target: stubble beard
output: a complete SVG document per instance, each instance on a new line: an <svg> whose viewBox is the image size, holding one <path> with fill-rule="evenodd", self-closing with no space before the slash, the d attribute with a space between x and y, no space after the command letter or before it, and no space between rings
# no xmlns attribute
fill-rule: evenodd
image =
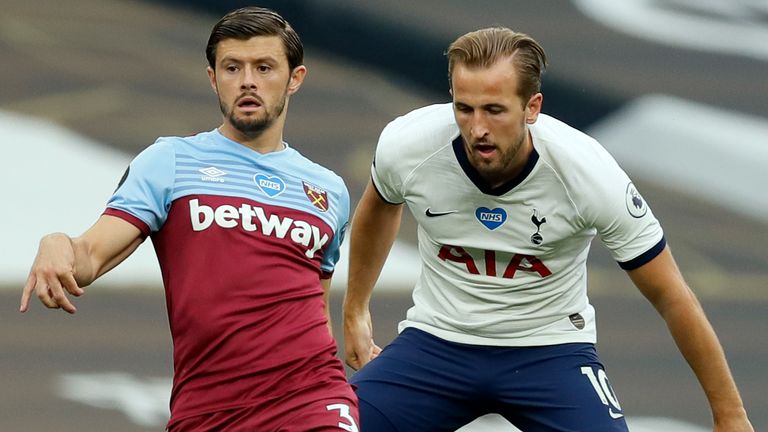
<svg viewBox="0 0 768 432"><path fill-rule="evenodd" d="M254 114L250 116L242 116L238 118L235 112L236 104L229 107L219 98L219 103L222 114L226 117L231 125L238 131L251 139L257 138L273 125L275 121L283 112L285 108L287 97L286 91L272 110L265 106L265 114L260 116Z"/></svg>
<svg viewBox="0 0 768 432"><path fill-rule="evenodd" d="M505 150L501 150L501 148L497 146L499 150L499 157L493 160L487 160L479 157L475 158L473 153L470 151L470 159L471 163L480 175L483 178L494 187L501 185L512 179L518 169L512 165L515 158L521 150L523 146L528 129L524 129L525 132L517 139L515 143Z"/></svg>

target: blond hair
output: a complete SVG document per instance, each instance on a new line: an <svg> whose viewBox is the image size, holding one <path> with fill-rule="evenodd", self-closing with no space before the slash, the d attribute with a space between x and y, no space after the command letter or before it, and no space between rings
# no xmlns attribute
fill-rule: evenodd
<svg viewBox="0 0 768 432"><path fill-rule="evenodd" d="M446 53L448 60L448 76L450 84L454 67L459 64L474 68L488 68L502 58L511 57L517 72L519 84L518 93L525 102L532 96L540 91L541 85L541 76L546 67L547 60L543 48L532 38L526 34L517 32L505 27L491 27L474 31L461 36L450 45Z"/></svg>

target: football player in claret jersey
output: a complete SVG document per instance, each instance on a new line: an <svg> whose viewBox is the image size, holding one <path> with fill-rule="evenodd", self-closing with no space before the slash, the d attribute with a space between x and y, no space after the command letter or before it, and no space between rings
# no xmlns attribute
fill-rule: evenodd
<svg viewBox="0 0 768 432"><path fill-rule="evenodd" d="M357 431L357 398L349 385L330 330L327 295L349 214L349 195L341 177L307 159L282 139L289 98L298 91L306 74L301 41L290 25L276 12L252 6L228 13L213 27L206 50L210 83L218 97L224 121L220 127L191 137L161 137L134 159L99 220L79 238L56 233L43 238L22 297L20 310L25 311L33 292L48 308L61 308L73 314L76 309L66 294L80 296L86 286L128 257L147 236L151 237L161 267L174 351L174 375L168 431L246 430L251 431Z"/></svg>
<svg viewBox="0 0 768 432"><path fill-rule="evenodd" d="M541 112L540 76L546 64L544 51L532 37L496 26L458 37L447 52L453 103L423 107L394 120L381 132L368 185L352 219L349 283L344 304L345 355L348 364L359 371L350 379L358 390L362 431L452 431L487 413L498 413L525 432L584 431L627 431L624 412L595 349L595 313L587 298L586 262L591 240L596 236L663 317L682 353L697 376L710 404L716 432L752 431L720 345L697 300L678 271L657 219L623 170L594 139ZM397 233L404 203L417 221L422 270L413 290L413 306L399 326L399 335L382 351L373 341L369 306L372 290Z"/></svg>

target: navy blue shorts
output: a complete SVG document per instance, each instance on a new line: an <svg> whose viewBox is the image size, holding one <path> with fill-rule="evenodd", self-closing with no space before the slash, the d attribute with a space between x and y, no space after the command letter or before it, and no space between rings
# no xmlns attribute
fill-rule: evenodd
<svg viewBox="0 0 768 432"><path fill-rule="evenodd" d="M573 343L539 347L499 347L470 345L449 342L417 329L409 328L401 333L379 356L352 376L351 381L355 386L359 399L361 432L393 432L454 431L480 416L490 413L498 413L524 432L588 432L629 431L616 395L611 387L593 344Z"/></svg>

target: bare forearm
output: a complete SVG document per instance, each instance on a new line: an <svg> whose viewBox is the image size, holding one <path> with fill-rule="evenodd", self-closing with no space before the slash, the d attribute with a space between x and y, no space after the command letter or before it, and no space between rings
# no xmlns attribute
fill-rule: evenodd
<svg viewBox="0 0 768 432"><path fill-rule="evenodd" d="M94 225L80 237L73 239L76 255L76 261L78 268L82 268L83 274L78 277L78 284L81 279L89 284L121 263L137 249L144 239L140 235L140 231L133 225L119 218L111 216L102 216Z"/></svg>
<svg viewBox="0 0 768 432"><path fill-rule="evenodd" d="M352 233L350 241L350 261L347 296L347 301L355 304L367 306L375 283L380 274L394 240L394 236L383 233L379 230L370 230L369 227L356 226Z"/></svg>
<svg viewBox="0 0 768 432"><path fill-rule="evenodd" d="M121 263L135 251L140 246L143 241L143 238L136 238L124 249L115 255L110 257L102 257L99 262L98 266L92 261L91 265L93 269L93 276L94 280L99 277L108 272Z"/></svg>
<svg viewBox="0 0 768 432"><path fill-rule="evenodd" d="M350 258L348 284L345 300L345 311L358 311L363 308L367 309L373 288L379 276L399 230L402 207L383 203L369 184L367 189L353 216L350 238Z"/></svg>
<svg viewBox="0 0 768 432"><path fill-rule="evenodd" d="M68 295L79 296L84 293L81 287L87 286L102 274L115 266L136 249L142 240L140 230L128 222L112 216L101 216L95 224L80 237L72 238L62 233L56 233L46 236L41 240L38 251L23 289L19 312L27 312L29 304L29 300L33 294L47 307L53 309L63 309L70 313L76 313L76 308L69 300Z"/></svg>
<svg viewBox="0 0 768 432"><path fill-rule="evenodd" d="M70 238L74 253L74 276L78 286L83 287L90 285L98 276L93 266L93 263L90 256L90 249L86 241L81 238L83 237Z"/></svg>
<svg viewBox="0 0 768 432"><path fill-rule="evenodd" d="M729 369L723 349L715 333L698 302L691 293L691 301L680 301L669 304L659 311L663 316L672 335L681 353L693 371L701 385L709 402L715 419L720 416L733 414L735 410L743 410L743 404L735 383Z"/></svg>
<svg viewBox="0 0 768 432"><path fill-rule="evenodd" d="M95 280L115 267L131 254L132 254L141 243L143 239L137 238L124 249L114 256L101 256L94 252L94 246L85 236L71 239L74 255L74 275L78 285L82 287L90 285Z"/></svg>
<svg viewBox="0 0 768 432"><path fill-rule="evenodd" d="M709 402L715 424L715 431L752 431L740 396L732 376L722 347L699 302L684 280L667 247L656 258L639 268L629 272L630 277L643 294L653 305L664 319L681 353L690 366L701 385Z"/></svg>

